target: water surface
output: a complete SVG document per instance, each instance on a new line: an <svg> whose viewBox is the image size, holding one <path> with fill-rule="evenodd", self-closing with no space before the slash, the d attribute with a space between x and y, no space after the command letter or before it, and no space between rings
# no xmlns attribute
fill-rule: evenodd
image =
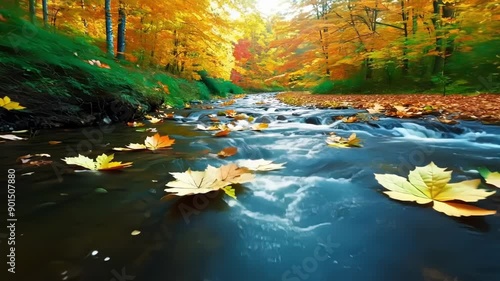
<svg viewBox="0 0 500 281"><path fill-rule="evenodd" d="M287 106L278 102L271 93L250 96L225 109L233 109L271 122L269 129L262 132L247 131L233 132L226 138L213 138L210 133L195 130L196 124L202 124L208 115L222 109L181 111L176 120L153 125L161 133L177 139L172 150L157 152L115 152L118 161L134 161L133 168L111 173L77 173L67 170L59 159L89 150L92 157L111 152L111 148L141 141L149 135L123 125L96 128L42 131L28 141L8 142L0 145L0 165L3 171L15 167L17 178L17 280L103 280L236 281L429 280L500 281L500 219L498 215L481 218L453 219L427 207L393 201L384 195L373 173L394 173L406 176L409 170L433 161L440 167L448 167L454 171L453 181L478 178L477 167L483 166L500 171L500 127L462 121L459 125L444 125L436 121L383 118L379 122L347 124L335 120L334 116L354 114L358 110L322 110ZM208 165L217 166L240 159L256 159L260 158L286 163L286 169L258 174L254 182L236 186L238 201L222 195L211 198L187 198L162 202L165 184L172 179L168 172L181 172L187 169L202 170ZM362 139L363 149L337 149L326 146L325 139L331 131L346 137L355 132ZM16 157L30 153L50 153L58 166L26 167L16 163ZM238 146L238 154L228 159L219 159L205 150L215 153L226 146ZM495 195L475 205L500 211L500 195ZM47 145L50 140L63 141L61 145ZM131 236L132 230L141 230L141 235ZM106 189L108 193L94 192L98 188ZM33 171L32 176L20 176Z"/></svg>

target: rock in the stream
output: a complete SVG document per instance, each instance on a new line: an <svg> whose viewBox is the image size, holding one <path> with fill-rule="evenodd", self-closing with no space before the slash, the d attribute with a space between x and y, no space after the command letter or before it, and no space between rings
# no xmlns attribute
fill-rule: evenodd
<svg viewBox="0 0 500 281"><path fill-rule="evenodd" d="M272 121L271 117L265 115L260 117L259 116L256 120L255 118L255 123L268 123L268 124L272 122Z"/></svg>
<svg viewBox="0 0 500 281"><path fill-rule="evenodd" d="M285 121L288 119L283 115L278 115L277 118L277 120L281 121Z"/></svg>
<svg viewBox="0 0 500 281"><path fill-rule="evenodd" d="M322 123L320 118L314 116L312 117L307 117L304 121L305 123L310 124L317 125L321 125Z"/></svg>

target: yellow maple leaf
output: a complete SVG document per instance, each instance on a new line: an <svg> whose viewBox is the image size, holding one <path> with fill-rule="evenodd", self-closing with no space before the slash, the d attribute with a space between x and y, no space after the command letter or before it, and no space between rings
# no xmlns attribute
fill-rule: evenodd
<svg viewBox="0 0 500 281"><path fill-rule="evenodd" d="M350 138L344 138L336 135L332 133L327 139L326 142L329 146L331 146L339 148L360 147L362 147L361 143L360 145L360 140L355 133L353 133L348 137Z"/></svg>
<svg viewBox="0 0 500 281"><path fill-rule="evenodd" d="M269 127L269 124L265 123L257 123L259 124L254 124L251 126L251 130L257 131L261 131Z"/></svg>
<svg viewBox="0 0 500 281"><path fill-rule="evenodd" d="M213 167L209 165L206 170L207 172L215 174L217 176L217 180L222 182L226 182L226 185L233 184L237 184L249 182L254 180L254 175L250 173L250 171L246 168L242 168L237 165L231 162L230 164L222 166L218 168Z"/></svg>
<svg viewBox="0 0 500 281"><path fill-rule="evenodd" d="M493 185L500 188L500 173L498 172L492 172L485 168L480 168L479 171L481 175L485 179L486 183Z"/></svg>
<svg viewBox="0 0 500 281"><path fill-rule="evenodd" d="M144 144L135 143L131 143L125 147L119 147L113 148L113 150L118 151L143 150L147 149L153 151L159 149L165 148L169 148L171 146L175 143L175 139L171 139L167 136L160 136L158 132L157 134L153 135L155 136L146 137Z"/></svg>
<svg viewBox="0 0 500 281"><path fill-rule="evenodd" d="M149 119L149 122L153 124L154 124L158 123L162 121L162 119L157 118L153 117Z"/></svg>
<svg viewBox="0 0 500 281"><path fill-rule="evenodd" d="M175 193L172 195L179 196L184 196L198 194L202 194L210 192L219 190L229 184L225 182L218 181L216 173L208 172L207 170L203 171L193 171L189 168L186 172L170 173L175 179L175 181L171 181L166 184L169 188L165 189L166 193L167 192Z"/></svg>
<svg viewBox="0 0 500 281"><path fill-rule="evenodd" d="M2 107L8 110L21 110L26 108L22 106L17 102L13 102L8 96L6 96L2 99L1 97L0 100L0 107Z"/></svg>
<svg viewBox="0 0 500 281"><path fill-rule="evenodd" d="M83 167L90 170L99 170L103 171L108 170L114 170L126 168L130 167L132 164L132 162L128 162L124 163L120 162L112 162L113 158L114 158L114 154L109 155L103 154L98 156L95 161L88 157L82 155L78 155L78 157L68 157L61 159L69 165L75 165Z"/></svg>
<svg viewBox="0 0 500 281"><path fill-rule="evenodd" d="M497 211L482 209L469 205L446 201L458 200L466 202L475 202L496 193L492 190L491 192L477 188L481 180L469 180L456 183L449 183L452 172L437 166L432 162L426 166L417 167L409 173L408 180L400 176L389 174L375 174L376 181L390 191L383 191L391 198L402 201L413 201L420 204L425 204L432 203L435 210L444 213L449 216L467 216L490 215L495 214Z"/></svg>
<svg viewBox="0 0 500 281"><path fill-rule="evenodd" d="M175 139L170 139L167 135L165 136L160 136L158 133L153 136L149 137L146 138L145 142L145 146L150 150L154 150L163 148L167 148L171 146L175 143Z"/></svg>

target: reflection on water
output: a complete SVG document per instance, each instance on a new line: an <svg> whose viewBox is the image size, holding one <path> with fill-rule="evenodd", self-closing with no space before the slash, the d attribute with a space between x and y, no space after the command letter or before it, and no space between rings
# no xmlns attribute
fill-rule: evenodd
<svg viewBox="0 0 500 281"><path fill-rule="evenodd" d="M17 280L157 280L202 281L393 280L500 280L500 220L498 215L484 218L453 219L436 212L427 207L392 201L383 194L372 173L397 173L404 175L416 165L425 165L431 161L454 170L455 180L478 178L477 167L485 166L493 170L500 169L500 128L467 122L451 126L428 120L404 120L384 118L377 122L348 124L333 121L332 116L351 114L356 110L320 110L290 107L277 102L270 93L239 99L232 109L272 122L265 132L246 131L234 132L227 138L213 138L208 132L194 131L195 126L220 109L178 112L177 120L154 125L160 133L176 139L173 149L154 153L144 152L114 153L117 161L134 161L133 167L123 171L108 173L74 173L63 166L25 167L14 162L18 156L30 153L50 153L55 161L79 150L89 150L92 157L102 153L110 153L112 148L143 140L148 135L122 125L105 128L43 131L27 142L9 142L1 145L0 159L3 170L14 167L17 171L17 209L18 217L16 265ZM259 159L287 162L286 169L259 174L254 182L236 186L238 201L222 195L161 200L165 183L173 179L168 172L203 169L209 164L215 166L240 159ZM343 136L356 132L365 146L360 149L335 149L326 146L324 140L331 131ZM238 154L228 159L217 159L213 154L228 146L238 146ZM488 209L500 209L500 197L496 195L477 204ZM47 145L50 140L63 141L61 145ZM133 230L141 230L140 235L131 236ZM265 105L255 105L256 101L266 101ZM20 175L35 171L30 177Z"/></svg>

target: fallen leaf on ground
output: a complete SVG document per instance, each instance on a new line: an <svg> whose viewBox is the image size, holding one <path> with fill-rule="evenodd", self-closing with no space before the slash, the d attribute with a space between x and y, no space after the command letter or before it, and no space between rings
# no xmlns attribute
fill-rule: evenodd
<svg viewBox="0 0 500 281"><path fill-rule="evenodd" d="M227 147L223 149L217 154L217 155L222 158L224 158L232 156L236 154L238 149L236 148L238 147Z"/></svg>
<svg viewBox="0 0 500 281"><path fill-rule="evenodd" d="M270 171L274 170L283 169L286 162L284 163L273 163L273 161L266 160L262 159L259 159L255 160L242 160L238 161L238 166L247 168L248 169L254 171Z"/></svg>
<svg viewBox="0 0 500 281"><path fill-rule="evenodd" d="M82 155L78 155L78 157L68 157L61 159L69 165L75 165L83 167L90 170L99 170L103 171L110 170L116 170L131 167L133 162L128 162L124 163L120 162L110 162L114 159L114 154L109 155L103 154L96 158L96 162L88 157Z"/></svg>
<svg viewBox="0 0 500 281"><path fill-rule="evenodd" d="M2 99L1 97L0 100L0 107L2 107L8 110L21 110L26 108L22 106L17 102L11 101L11 99L7 96L6 96Z"/></svg>
<svg viewBox="0 0 500 281"><path fill-rule="evenodd" d="M367 108L368 113L373 114L375 114L383 112L386 109L383 106L377 103L375 103L372 108Z"/></svg>
<svg viewBox="0 0 500 281"><path fill-rule="evenodd" d="M476 202L489 196L495 193L495 191L488 191L477 188L481 180L469 180L456 183L449 183L452 172L437 166L432 162L425 167L417 167L409 173L408 180L400 176L389 174L375 174L376 181L390 191L384 191L388 196L396 200L405 201L413 201L419 204L425 204L432 203L435 210L444 213L449 216L478 216L495 214L496 210L488 210L460 203L448 202L446 201L458 200L466 202Z"/></svg>

